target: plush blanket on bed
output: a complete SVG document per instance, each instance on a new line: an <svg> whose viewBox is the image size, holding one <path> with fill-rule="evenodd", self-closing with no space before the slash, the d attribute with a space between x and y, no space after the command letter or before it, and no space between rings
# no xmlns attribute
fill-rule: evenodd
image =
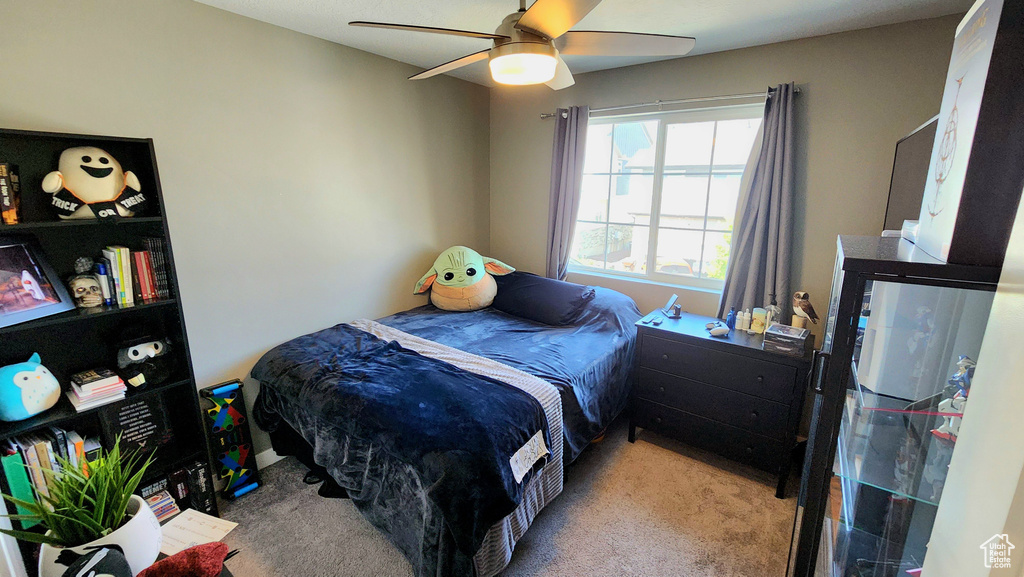
<svg viewBox="0 0 1024 577"><path fill-rule="evenodd" d="M441 514L458 550L470 557L477 551L491 527L518 507L531 476L545 463L552 441L544 409L535 397L510 384L419 353L350 325L342 324L282 344L265 354L251 372L262 385L253 415L259 427L273 431L282 417L314 446L315 456L357 503L376 503L374 514L387 516L389 506L401 506L404 496L388 494L389 470L413 479L416 485L405 489L428 499ZM408 554L417 538L391 535L407 544L396 543Z"/></svg>
<svg viewBox="0 0 1024 577"><path fill-rule="evenodd" d="M623 411L628 401L636 337L635 324L641 317L636 305L628 296L602 287L593 287L594 296L571 325L553 326L511 315L491 307L477 311L454 313L427 305L378 319L381 323L405 332L470 353L491 359L533 375L555 386L561 394L564 414L565 462L574 461L587 445Z"/></svg>

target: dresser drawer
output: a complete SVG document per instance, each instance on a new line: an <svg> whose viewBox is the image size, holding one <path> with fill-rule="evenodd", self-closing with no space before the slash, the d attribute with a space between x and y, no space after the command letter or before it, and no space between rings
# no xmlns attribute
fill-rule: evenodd
<svg viewBox="0 0 1024 577"><path fill-rule="evenodd" d="M782 442L751 433L747 431L665 406L654 402L637 399L634 404L633 419L637 426L661 432L687 443L716 453L732 460L739 461L769 472L777 474L784 459L790 458L789 451L785 450Z"/></svg>
<svg viewBox="0 0 1024 577"><path fill-rule="evenodd" d="M641 369L636 392L638 398L655 402L699 416L708 418L768 437L783 440L786 434L789 406L749 395L648 369Z"/></svg>
<svg viewBox="0 0 1024 577"><path fill-rule="evenodd" d="M792 398L797 368L775 363L689 345L644 334L641 346L640 367L647 368L788 404Z"/></svg>

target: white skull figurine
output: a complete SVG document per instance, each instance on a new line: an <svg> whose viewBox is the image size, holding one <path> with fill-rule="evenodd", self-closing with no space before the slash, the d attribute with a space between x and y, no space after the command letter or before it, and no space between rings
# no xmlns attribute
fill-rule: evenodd
<svg viewBox="0 0 1024 577"><path fill-rule="evenodd" d="M100 306L103 301L101 288L96 278L92 276L84 275L73 278L69 284L72 290L72 294L77 306L81 308L88 308Z"/></svg>

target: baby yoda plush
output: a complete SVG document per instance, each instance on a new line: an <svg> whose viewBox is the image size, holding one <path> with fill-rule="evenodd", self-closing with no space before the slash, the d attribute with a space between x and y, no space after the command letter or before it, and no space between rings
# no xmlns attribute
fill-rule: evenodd
<svg viewBox="0 0 1024 577"><path fill-rule="evenodd" d="M40 413L50 408L58 401L60 394L60 386L55 377L42 365L38 354L33 354L28 361L0 367L0 421L15 421L22 420Z"/></svg>
<svg viewBox="0 0 1024 577"><path fill-rule="evenodd" d="M491 275L505 275L515 271L515 269L495 259L484 257L472 249L462 246L453 246L440 254L433 266L416 284L414 294L421 294L430 289L430 300L438 308L451 311L473 311L490 306L497 293L497 285Z"/></svg>
<svg viewBox="0 0 1024 577"><path fill-rule="evenodd" d="M123 171L120 163L104 150L94 147L85 146L66 149L60 155L57 171L51 172L44 177L42 187L45 192L52 194L51 207L61 219L111 219L119 217L129 217L141 211L147 200L142 192L139 180L131 171Z"/></svg>

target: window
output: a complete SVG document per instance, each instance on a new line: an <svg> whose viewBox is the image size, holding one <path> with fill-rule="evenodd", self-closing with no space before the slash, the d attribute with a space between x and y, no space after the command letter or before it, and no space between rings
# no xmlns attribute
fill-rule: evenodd
<svg viewBox="0 0 1024 577"><path fill-rule="evenodd" d="M571 252L570 269L579 272L599 272L712 289L722 289L742 175L761 121L763 106L759 105L625 117L591 118L588 129L580 204Z"/></svg>

